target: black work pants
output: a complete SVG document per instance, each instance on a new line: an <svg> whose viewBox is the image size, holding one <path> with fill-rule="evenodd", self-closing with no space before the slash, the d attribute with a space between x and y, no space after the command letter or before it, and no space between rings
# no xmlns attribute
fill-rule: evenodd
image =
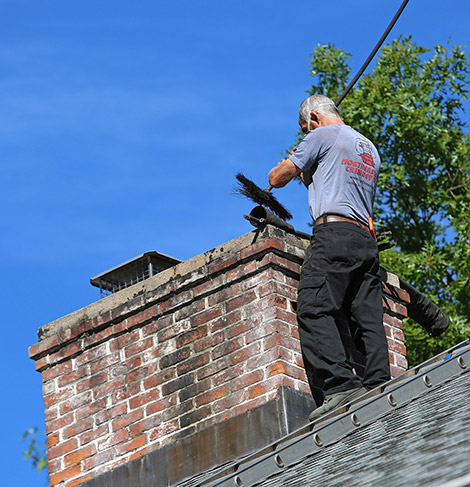
<svg viewBox="0 0 470 487"><path fill-rule="evenodd" d="M326 395L362 386L371 389L390 379L390 371L387 342L383 324L382 283L379 274L379 262L376 242L366 230L352 223L342 222L322 223L316 227L302 267L298 293L297 313L301 345L304 362L312 393L317 403L321 402L318 397L318 388ZM345 316L359 349L365 354L366 362L363 380L353 372L352 367L347 362L347 357L340 334L338 322L341 316Z"/></svg>

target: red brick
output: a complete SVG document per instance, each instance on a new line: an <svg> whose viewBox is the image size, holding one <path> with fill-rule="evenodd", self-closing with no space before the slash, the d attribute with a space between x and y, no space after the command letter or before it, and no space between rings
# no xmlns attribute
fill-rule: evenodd
<svg viewBox="0 0 470 487"><path fill-rule="evenodd" d="M235 295L239 294L240 290L239 285L234 285L227 288L223 288L213 293L207 297L207 300L209 307L212 307L230 299Z"/></svg>
<svg viewBox="0 0 470 487"><path fill-rule="evenodd" d="M236 378L245 375L246 367L244 363L240 363L233 367L229 367L223 370L212 378L212 385L215 387L221 384L226 382L230 382Z"/></svg>
<svg viewBox="0 0 470 487"><path fill-rule="evenodd" d="M178 335L187 331L191 328L191 324L189 320L185 321L180 321L168 327L161 331L157 335L157 340L159 344L171 339Z"/></svg>
<svg viewBox="0 0 470 487"><path fill-rule="evenodd" d="M42 372L42 379L44 383L55 378L68 373L72 371L72 365L71 360L51 367L46 370Z"/></svg>
<svg viewBox="0 0 470 487"><path fill-rule="evenodd" d="M141 339L141 330L139 329L135 329L133 330L128 332L124 334L119 336L115 341L117 344L119 349L122 349L129 345L135 343Z"/></svg>
<svg viewBox="0 0 470 487"><path fill-rule="evenodd" d="M53 459L55 460L48 461L47 465L48 469L49 475L51 475L61 470L62 470L62 459Z"/></svg>
<svg viewBox="0 0 470 487"><path fill-rule="evenodd" d="M95 400L106 396L111 394L121 387L125 386L125 376L121 376L106 383L98 387L93 390L93 396Z"/></svg>
<svg viewBox="0 0 470 487"><path fill-rule="evenodd" d="M198 381L200 381L205 378L207 378L216 374L222 370L227 368L228 362L227 358L223 358L216 361L213 361L205 366L199 369L197 373L197 377Z"/></svg>
<svg viewBox="0 0 470 487"><path fill-rule="evenodd" d="M62 391L58 393L51 394L44 397L44 401L45 409L47 409L65 400L74 395L73 388L69 388L67 389Z"/></svg>
<svg viewBox="0 0 470 487"><path fill-rule="evenodd" d="M383 301L383 305L385 312L388 311L394 314L396 314L402 317L406 317L407 315L407 310L405 306L399 303L397 303L386 297L384 297Z"/></svg>
<svg viewBox="0 0 470 487"><path fill-rule="evenodd" d="M172 395L172 396L160 399L148 404L145 410L147 416L151 416L162 411L167 409L172 406L176 405L176 395Z"/></svg>
<svg viewBox="0 0 470 487"><path fill-rule="evenodd" d="M76 324L71 327L70 328L70 334L72 338L74 338L78 337L91 330L93 326L92 325L92 321L91 319L89 320L85 320Z"/></svg>
<svg viewBox="0 0 470 487"><path fill-rule="evenodd" d="M270 281L258 286L258 293L261 298L270 294L276 294L284 297L291 300L295 301L297 298L297 289L280 282L273 280Z"/></svg>
<svg viewBox="0 0 470 487"><path fill-rule="evenodd" d="M111 321L112 317L112 312L113 311L109 310L108 311L102 312L97 316L95 316L92 320L92 327L94 328L98 328L109 323Z"/></svg>
<svg viewBox="0 0 470 487"><path fill-rule="evenodd" d="M40 354L50 353L60 345L59 339L57 335L53 335L47 338L46 338L28 348L29 358L34 359L39 358Z"/></svg>
<svg viewBox="0 0 470 487"><path fill-rule="evenodd" d="M128 441L130 435L128 429L123 429L111 435L106 438L98 441L98 451L105 451L118 444Z"/></svg>
<svg viewBox="0 0 470 487"><path fill-rule="evenodd" d="M131 410L148 404L161 398L161 394L159 389L154 389L138 396L132 397L129 401L129 406Z"/></svg>
<svg viewBox="0 0 470 487"><path fill-rule="evenodd" d="M262 240L246 248L241 250L241 258L244 259L250 257L268 249L273 249L284 250L284 242L280 240L273 237L269 237Z"/></svg>
<svg viewBox="0 0 470 487"><path fill-rule="evenodd" d="M292 359L292 352L283 348L284 347L275 347L264 352L258 356L250 358L246 363L247 370L254 370L275 361L282 359L285 361L290 362Z"/></svg>
<svg viewBox="0 0 470 487"><path fill-rule="evenodd" d="M403 324L402 320L396 317L389 314L385 311L383 317L383 322L395 328L403 329Z"/></svg>
<svg viewBox="0 0 470 487"><path fill-rule="evenodd" d="M180 376L188 373L192 371L200 368L209 363L210 357L208 351L206 353L196 356L185 361L177 365L177 375Z"/></svg>
<svg viewBox="0 0 470 487"><path fill-rule="evenodd" d="M119 455L128 454L126 453L132 452L140 448L141 448L147 444L147 434L143 434L133 439L129 442L121 445L116 446L116 453Z"/></svg>
<svg viewBox="0 0 470 487"><path fill-rule="evenodd" d="M392 329L393 335L393 337L395 340L404 342L405 340L404 332L400 329L394 328Z"/></svg>
<svg viewBox="0 0 470 487"><path fill-rule="evenodd" d="M93 428L93 418L90 417L77 422L65 428L62 435L64 439L68 439L77 436L85 431Z"/></svg>
<svg viewBox="0 0 470 487"><path fill-rule="evenodd" d="M388 340L388 345L389 351L393 351L403 355L404 356L406 356L406 348L404 344L393 340Z"/></svg>
<svg viewBox="0 0 470 487"><path fill-rule="evenodd" d="M87 367L83 366L78 368L78 369L71 372L63 375L58 378L58 388L62 388L73 382L75 382L84 377L88 374L88 372Z"/></svg>
<svg viewBox="0 0 470 487"><path fill-rule="evenodd" d="M59 432L56 431L46 436L46 440L47 446L49 449L55 446L59 443Z"/></svg>
<svg viewBox="0 0 470 487"><path fill-rule="evenodd" d="M58 418L59 414L59 410L58 407L55 407L51 408L45 409L45 417L46 423L53 420Z"/></svg>
<svg viewBox="0 0 470 487"><path fill-rule="evenodd" d="M168 304L169 310L189 303L193 300L193 291L194 290L191 289L184 291L177 294L169 298L167 302Z"/></svg>
<svg viewBox="0 0 470 487"><path fill-rule="evenodd" d="M149 337L147 338L139 341L135 343L128 346L124 349L126 358L132 357L132 356L145 350L149 349L153 347L153 337Z"/></svg>
<svg viewBox="0 0 470 487"><path fill-rule="evenodd" d="M111 325L103 330L84 337L83 340L83 348L86 349L98 345L102 342L106 341L115 334Z"/></svg>
<svg viewBox="0 0 470 487"><path fill-rule="evenodd" d="M95 447L91 445L84 448L75 451L69 454L64 457L64 465L67 467L81 462L95 453Z"/></svg>
<svg viewBox="0 0 470 487"><path fill-rule="evenodd" d="M83 446L97 439L105 436L110 433L109 425L110 424L106 423L102 425L94 428L94 429L86 431L79 436L80 446Z"/></svg>
<svg viewBox="0 0 470 487"><path fill-rule="evenodd" d="M195 353L199 353L205 350L212 349L216 345L224 341L225 339L225 335L223 331L219 332L213 333L212 334L195 342L193 346Z"/></svg>
<svg viewBox="0 0 470 487"><path fill-rule="evenodd" d="M81 473L81 464L76 464L57 473L50 476L49 480L51 486L53 486L66 481L75 477Z"/></svg>
<svg viewBox="0 0 470 487"><path fill-rule="evenodd" d="M244 306L251 303L257 299L256 293L254 291L250 291L229 300L225 304L226 312L228 313Z"/></svg>
<svg viewBox="0 0 470 487"><path fill-rule="evenodd" d="M408 366L408 362L406 357L402 356L403 355L396 354L395 357L395 362L397 366L402 368L405 370L407 370Z"/></svg>
<svg viewBox="0 0 470 487"><path fill-rule="evenodd" d="M144 415L144 411L142 407L127 414L112 421L112 426L113 432L119 431L119 430L128 426L133 423L135 423L142 419Z"/></svg>
<svg viewBox="0 0 470 487"><path fill-rule="evenodd" d="M241 362L246 362L247 359L258 355L261 353L261 342L250 344L250 345L234 352L234 353L230 355L229 359L231 365L235 365Z"/></svg>
<svg viewBox="0 0 470 487"><path fill-rule="evenodd" d="M232 254L219 258L212 262L208 266L208 274L214 274L237 264L238 260L238 256Z"/></svg>
<svg viewBox="0 0 470 487"><path fill-rule="evenodd" d="M178 420L176 420L162 424L155 428L149 433L148 437L148 441L150 442L161 439L161 438L170 434L176 431L180 428Z"/></svg>
<svg viewBox="0 0 470 487"><path fill-rule="evenodd" d="M226 328L226 335L228 339L232 338L248 331L252 328L253 324L247 320L243 320L231 326Z"/></svg>
<svg viewBox="0 0 470 487"><path fill-rule="evenodd" d="M238 337L220 344L213 348L212 353L212 360L215 360L221 357L226 356L238 349L242 348L244 345L244 337Z"/></svg>
<svg viewBox="0 0 470 487"><path fill-rule="evenodd" d="M149 365L137 368L130 368L130 370L127 375L127 383L130 384L136 381L140 381L149 376L149 375L154 373L155 367L150 365Z"/></svg>
<svg viewBox="0 0 470 487"><path fill-rule="evenodd" d="M49 356L47 355L43 357L35 360L35 370L38 372L43 372L49 365Z"/></svg>
<svg viewBox="0 0 470 487"><path fill-rule="evenodd" d="M146 448L142 449L139 450L135 452L129 457L128 462L131 462L146 455L155 449L158 448L155 443L150 446Z"/></svg>
<svg viewBox="0 0 470 487"><path fill-rule="evenodd" d="M224 385L215 389L213 389L202 395L196 398L196 406L199 408L204 405L213 403L216 400L228 396L228 386Z"/></svg>
<svg viewBox="0 0 470 487"><path fill-rule="evenodd" d="M100 372L77 383L76 389L78 394L79 393L89 390L92 390L103 384L107 383L108 379L108 373L105 369L104 371Z"/></svg>
<svg viewBox="0 0 470 487"><path fill-rule="evenodd" d="M107 398L103 398L99 400L91 402L85 405L85 404L81 405L75 412L76 420L79 421L88 417L93 416L97 413L107 408Z"/></svg>
<svg viewBox="0 0 470 487"><path fill-rule="evenodd" d="M73 413L69 413L56 419L55 420L46 422L46 434L52 433L56 431L58 431L65 427L69 425L74 421L74 417Z"/></svg>
<svg viewBox="0 0 470 487"><path fill-rule="evenodd" d="M126 320L124 320L113 324L112 328L113 330L113 335L119 335L127 330L127 324Z"/></svg>
<svg viewBox="0 0 470 487"><path fill-rule="evenodd" d="M119 416L125 415L127 412L127 403L122 403L118 405L110 408L105 408L98 412L94 415L96 426L114 419Z"/></svg>
<svg viewBox="0 0 470 487"><path fill-rule="evenodd" d="M299 367L296 367L289 363L283 361L279 361L267 367L267 373L268 377L272 377L272 376L281 374L286 375L300 381L306 381L306 375L304 369Z"/></svg>
<svg viewBox="0 0 470 487"><path fill-rule="evenodd" d="M214 322L210 323L209 328L210 333L213 333L217 331L226 329L229 326L242 320L241 312L242 311L238 309L230 313L224 313L222 317Z"/></svg>
<svg viewBox="0 0 470 487"><path fill-rule="evenodd" d="M241 389L221 399L216 401L212 404L212 408L215 414L226 410L229 410L245 402L246 400L246 389Z"/></svg>
<svg viewBox="0 0 470 487"><path fill-rule="evenodd" d="M129 425L129 430L131 437L136 437L143 433L143 432L148 431L161 423L161 414L156 414L146 418L140 421L133 423ZM166 410L166 406L162 408ZM161 401L165 402L166 400Z"/></svg>
<svg viewBox="0 0 470 487"><path fill-rule="evenodd" d="M203 324L208 323L222 316L222 311L220 306L217 306L190 317L190 322L192 327L195 328Z"/></svg>
<svg viewBox="0 0 470 487"><path fill-rule="evenodd" d="M208 327L204 324L188 331L182 333L177 336L176 340L176 344L177 348L180 348L204 337L207 336L208 331Z"/></svg>
<svg viewBox="0 0 470 487"><path fill-rule="evenodd" d="M226 282L229 283L233 282L234 280L238 280L245 276L247 276L252 273L256 271L256 261L251 261L243 265L240 265L234 268L227 271L226 274Z"/></svg>
<svg viewBox="0 0 470 487"><path fill-rule="evenodd" d="M119 351L116 351L99 359L94 361L89 364L90 374L92 375L106 368L116 364L120 362L120 356Z"/></svg>
<svg viewBox="0 0 470 487"><path fill-rule="evenodd" d="M127 328L129 329L135 326L140 325L146 322L151 320L157 316L157 310L156 306L152 306L131 316L127 320Z"/></svg>
<svg viewBox="0 0 470 487"><path fill-rule="evenodd" d="M178 310L174 314L174 321L177 322L185 320L198 313L206 309L206 303L204 299L199 300L191 303L190 305Z"/></svg>
<svg viewBox="0 0 470 487"><path fill-rule="evenodd" d="M145 390L151 389L160 385L176 378L176 368L168 368L166 369L160 370L144 380L143 382L143 386Z"/></svg>
<svg viewBox="0 0 470 487"><path fill-rule="evenodd" d="M86 472L100 465L110 462L114 459L114 451L111 450L106 452L93 456L84 460L81 465L83 466L83 471Z"/></svg>
<svg viewBox="0 0 470 487"><path fill-rule="evenodd" d="M409 303L410 301L410 297L407 291L403 290L404 289L397 288L389 284L385 283L383 283L383 293L392 297L397 300L401 301L405 303Z"/></svg>
<svg viewBox="0 0 470 487"><path fill-rule="evenodd" d="M212 294L214 290L220 287L224 284L224 279L223 274L216 277L210 279L194 287L194 297L198 297L202 295L210 293Z"/></svg>
<svg viewBox="0 0 470 487"><path fill-rule="evenodd" d="M78 340L67 345L63 346L56 352L50 355L50 363L53 364L66 358L72 357L79 354L82 350L82 341Z"/></svg>
<svg viewBox="0 0 470 487"><path fill-rule="evenodd" d="M78 448L78 442L76 438L72 438L67 440L63 441L56 445L48 448L47 455L49 460L60 457Z"/></svg>
<svg viewBox="0 0 470 487"><path fill-rule="evenodd" d="M262 370L257 370L235 378L231 382L231 390L236 391L240 389L243 389L256 383L261 382L264 378L264 374Z"/></svg>

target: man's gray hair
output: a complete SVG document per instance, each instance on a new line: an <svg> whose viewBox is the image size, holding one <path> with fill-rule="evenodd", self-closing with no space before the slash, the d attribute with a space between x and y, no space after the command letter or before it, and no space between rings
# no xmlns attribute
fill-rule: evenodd
<svg viewBox="0 0 470 487"><path fill-rule="evenodd" d="M299 114L301 119L306 122L310 123L310 112L318 112L322 114L327 117L335 117L340 116L338 109L335 105L334 101L327 97L322 95L312 95L303 101L299 109Z"/></svg>

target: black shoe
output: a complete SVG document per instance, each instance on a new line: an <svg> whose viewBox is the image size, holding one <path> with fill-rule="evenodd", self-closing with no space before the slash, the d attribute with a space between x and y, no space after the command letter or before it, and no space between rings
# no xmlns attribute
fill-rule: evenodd
<svg viewBox="0 0 470 487"><path fill-rule="evenodd" d="M310 421L314 421L324 414L344 405L361 396L367 393L367 389L363 387L358 387L360 388L355 388L325 396L323 405L317 408L310 414L309 419Z"/></svg>

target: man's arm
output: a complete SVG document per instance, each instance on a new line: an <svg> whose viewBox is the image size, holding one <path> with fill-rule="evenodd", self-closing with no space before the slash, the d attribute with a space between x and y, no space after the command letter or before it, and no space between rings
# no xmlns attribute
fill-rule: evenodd
<svg viewBox="0 0 470 487"><path fill-rule="evenodd" d="M302 171L288 158L286 159L282 159L269 173L268 177L269 183L272 187L277 188L283 187L288 183L295 177L299 175Z"/></svg>

